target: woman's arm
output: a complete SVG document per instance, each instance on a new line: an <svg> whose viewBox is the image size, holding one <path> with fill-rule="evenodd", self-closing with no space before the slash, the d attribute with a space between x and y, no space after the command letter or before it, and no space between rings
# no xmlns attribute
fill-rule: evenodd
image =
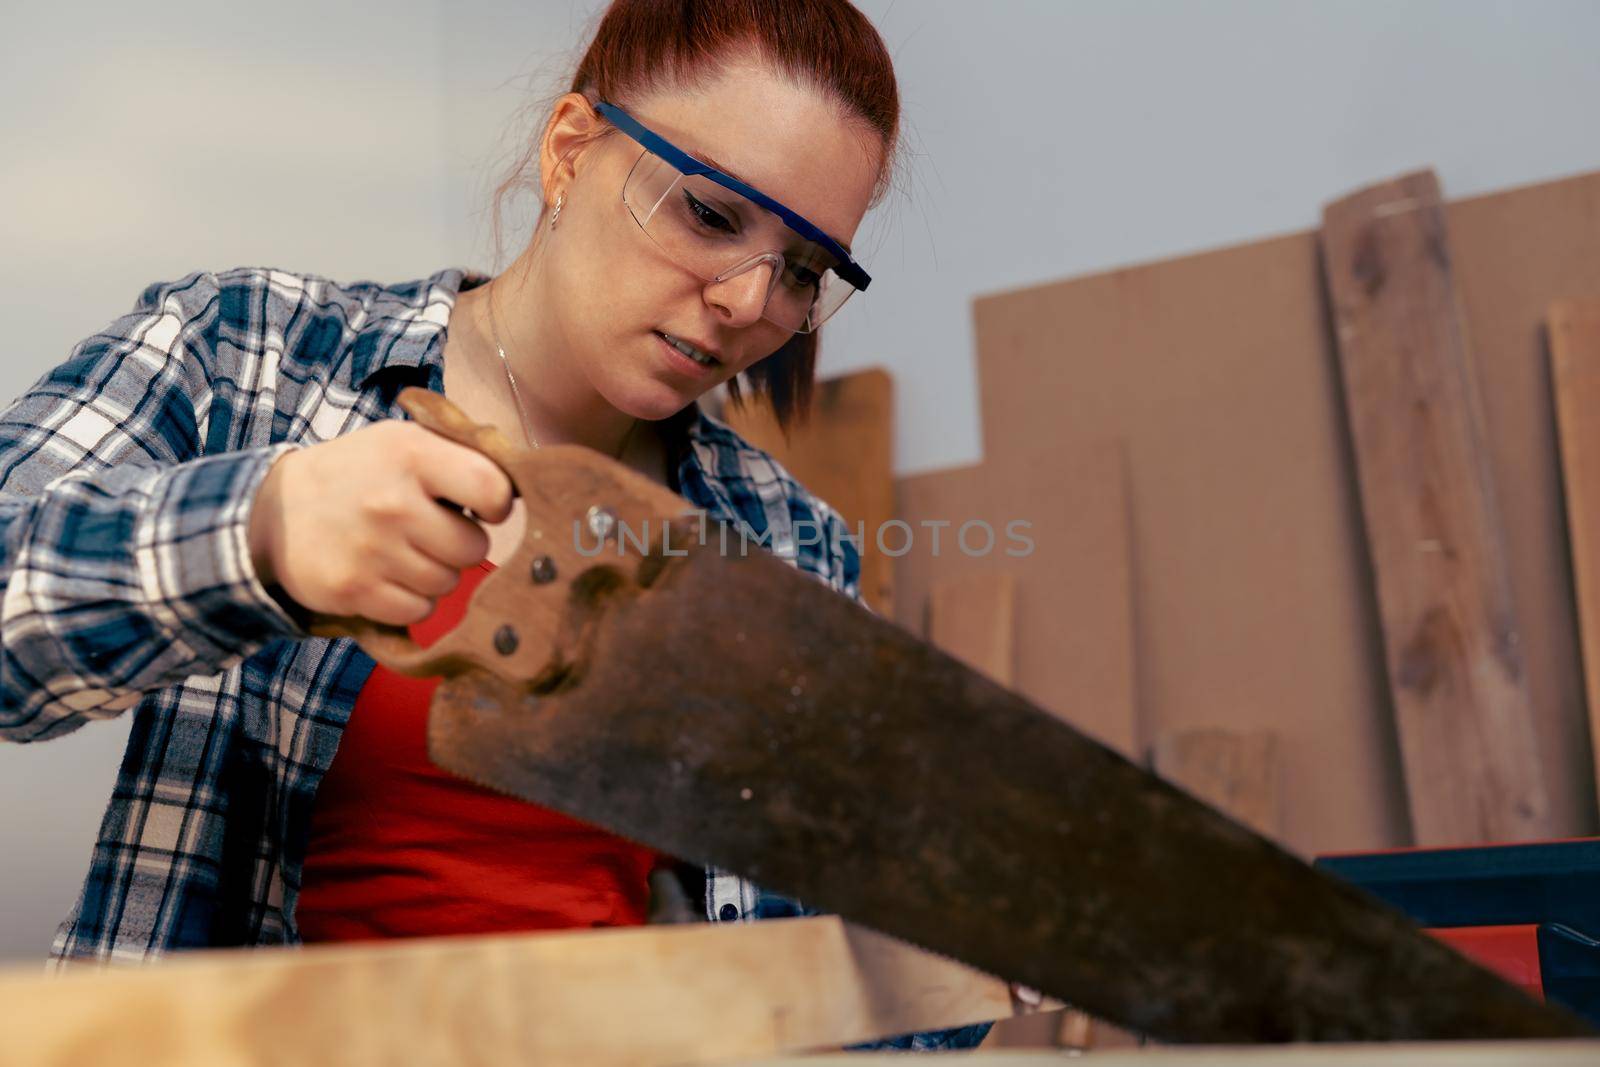
<svg viewBox="0 0 1600 1067"><path fill-rule="evenodd" d="M206 456L204 442L213 420L238 414L214 408L213 378L218 373L219 289L211 275L195 275L145 290L133 311L85 342L0 415L0 739L36 741L71 731L90 718L109 717L135 703L140 693L196 674L220 672L274 637L297 635L299 631L255 576L245 538L255 490L277 458L294 446L278 444Z"/></svg>

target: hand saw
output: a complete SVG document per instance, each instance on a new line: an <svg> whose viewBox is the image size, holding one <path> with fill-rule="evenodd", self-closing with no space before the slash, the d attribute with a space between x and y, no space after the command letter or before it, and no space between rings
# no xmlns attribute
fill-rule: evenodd
<svg viewBox="0 0 1600 1067"><path fill-rule="evenodd" d="M1170 1042L1556 1037L1593 1033L1565 1011L1537 1002L1423 933L1397 912L1326 876L1043 711L760 549L696 522L678 496L590 450L566 445L527 451L470 422L441 395L411 388L400 403L419 424L485 453L505 469L526 505L527 529L518 551L477 589L463 624L425 650L402 629L349 618L319 620L314 633L355 637L376 660L411 675L444 675L430 711L429 751L440 767L487 786L550 807L684 859L713 864L852 920L1044 992L1116 1024Z"/></svg>

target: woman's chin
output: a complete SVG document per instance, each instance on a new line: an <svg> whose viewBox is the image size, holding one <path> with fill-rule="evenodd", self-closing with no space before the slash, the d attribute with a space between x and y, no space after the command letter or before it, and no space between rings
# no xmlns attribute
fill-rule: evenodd
<svg viewBox="0 0 1600 1067"><path fill-rule="evenodd" d="M664 382L647 379L629 383L610 398L616 408L636 418L648 421L658 421L675 415L694 402L716 384L711 382L704 388L676 388Z"/></svg>

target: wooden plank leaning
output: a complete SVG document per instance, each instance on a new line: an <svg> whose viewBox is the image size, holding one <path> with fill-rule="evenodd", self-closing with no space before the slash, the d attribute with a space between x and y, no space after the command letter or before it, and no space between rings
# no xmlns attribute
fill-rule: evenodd
<svg viewBox="0 0 1600 1067"><path fill-rule="evenodd" d="M1596 759L1596 779L1600 781L1600 726L1600 509L1600 368L1600 296L1556 302L1549 311L1547 326L1559 437L1566 516L1579 619L1592 748Z"/></svg>
<svg viewBox="0 0 1600 1067"><path fill-rule="evenodd" d="M1419 172L1361 190L1324 208L1321 249L1343 378L1346 412L1354 452L1415 840L1424 846L1548 837L1552 823L1540 769L1500 523L1484 438L1482 403L1455 290L1438 180L1431 172Z"/></svg>

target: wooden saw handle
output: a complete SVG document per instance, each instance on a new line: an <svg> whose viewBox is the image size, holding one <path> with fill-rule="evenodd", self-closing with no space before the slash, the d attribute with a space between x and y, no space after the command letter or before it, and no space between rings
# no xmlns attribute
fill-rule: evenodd
<svg viewBox="0 0 1600 1067"><path fill-rule="evenodd" d="M686 552L682 548L697 525L704 545L705 518L669 489L597 452L574 444L521 449L491 427L476 425L442 395L411 387L400 394L400 407L423 427L481 452L505 470L524 506L525 524L519 548L475 590L461 623L426 649L415 643L405 628L353 617L317 616L310 631L317 636L354 638L377 662L409 676L453 676L475 670L536 690L574 676L598 617L655 581Z"/></svg>
<svg viewBox="0 0 1600 1067"><path fill-rule="evenodd" d="M473 422L452 402L441 394L425 389L407 388L398 396L400 407L417 424L447 439L474 449L492 460L516 482L514 472L522 451L494 427ZM386 624L358 616L336 616L318 613L313 616L308 632L315 636L331 638L353 638L377 662L397 672L414 675L435 673L432 668L442 666L437 655L413 640L407 627Z"/></svg>

